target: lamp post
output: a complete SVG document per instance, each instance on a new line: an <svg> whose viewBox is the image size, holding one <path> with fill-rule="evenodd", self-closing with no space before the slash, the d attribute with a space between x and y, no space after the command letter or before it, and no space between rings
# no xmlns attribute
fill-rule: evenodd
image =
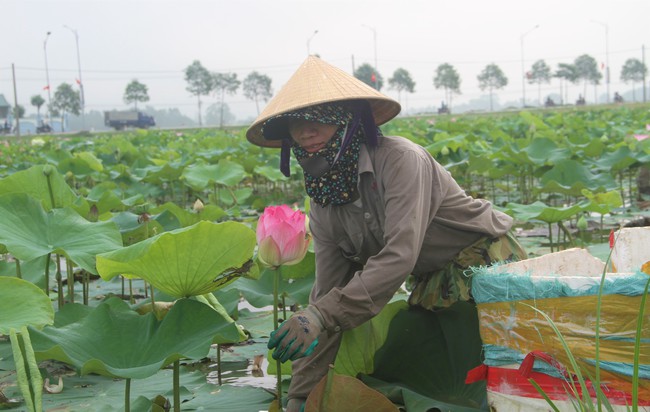
<svg viewBox="0 0 650 412"><path fill-rule="evenodd" d="M605 71L606 93L607 94L606 99L607 103L610 103L610 77L609 54L609 43L608 24L601 22L592 20L592 22L600 25L605 28L605 57L606 61L605 64L606 66Z"/></svg>
<svg viewBox="0 0 650 412"><path fill-rule="evenodd" d="M51 96L50 85L49 74L47 54L47 42L51 33L48 31L45 38L44 43L45 70L46 72L46 86L48 97L48 105L47 110L48 124L51 123L51 108L50 110L51 102Z"/></svg>
<svg viewBox="0 0 650 412"><path fill-rule="evenodd" d="M375 89L379 91L378 79L379 81L379 76L377 64L377 36L376 29L373 27L364 24L363 27L370 29L373 33L374 55L374 59L375 79L374 81L375 85Z"/></svg>
<svg viewBox="0 0 650 412"><path fill-rule="evenodd" d="M82 118L82 129L85 129L85 103L84 90L82 78L80 61L79 44L79 38L77 30L73 29L66 25L64 27L70 30L74 34L76 43L77 60L78 70L78 74L79 78L78 81L80 92L80 106Z"/></svg>
<svg viewBox="0 0 650 412"><path fill-rule="evenodd" d="M539 27L539 25L535 25L535 26L520 36L521 54L521 58L522 80L522 108L525 108L526 104L525 90L526 76L525 68L524 51L524 38L531 32Z"/></svg>
<svg viewBox="0 0 650 412"><path fill-rule="evenodd" d="M311 55L310 50L310 44L315 35L318 33L318 30L315 30L312 35L308 38L307 42L307 46L308 56Z"/></svg>

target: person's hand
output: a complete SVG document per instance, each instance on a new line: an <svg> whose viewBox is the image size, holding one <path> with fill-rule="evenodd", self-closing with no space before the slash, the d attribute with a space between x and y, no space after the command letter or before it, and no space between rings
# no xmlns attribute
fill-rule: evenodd
<svg viewBox="0 0 650 412"><path fill-rule="evenodd" d="M282 362L289 360L294 360L311 355L318 343L318 337L324 328L322 316L316 307L309 305L303 310L298 311L280 325L277 330L271 333L267 347L270 349L276 348L272 354L273 358Z"/></svg>

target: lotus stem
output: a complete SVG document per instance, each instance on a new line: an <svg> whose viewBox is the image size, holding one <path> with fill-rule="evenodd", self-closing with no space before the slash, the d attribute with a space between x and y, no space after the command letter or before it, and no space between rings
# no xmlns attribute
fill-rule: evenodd
<svg viewBox="0 0 650 412"><path fill-rule="evenodd" d="M273 308L274 330L277 330L278 326L278 302L279 286L281 274L281 268L282 267L278 266L275 271L273 293ZM278 358L276 361L277 387L277 394L278 406L281 411L282 409L282 375L281 362Z"/></svg>
<svg viewBox="0 0 650 412"><path fill-rule="evenodd" d="M45 268L45 281L44 290L45 294L49 296L49 270L51 258L51 253L48 253L46 257Z"/></svg>
<svg viewBox="0 0 650 412"><path fill-rule="evenodd" d="M549 238L550 252L553 253L553 239L552 228L552 224L550 223L548 223L549 234Z"/></svg>
<svg viewBox="0 0 650 412"><path fill-rule="evenodd" d="M218 381L218 385L221 386L222 384L222 373L221 354L221 345L217 343L217 365Z"/></svg>
<svg viewBox="0 0 650 412"><path fill-rule="evenodd" d="M174 412L181 412L180 401L180 361L176 360L173 365L173 378L174 408Z"/></svg>
<svg viewBox="0 0 650 412"><path fill-rule="evenodd" d="M125 412L130 412L130 390L131 378L126 378L125 383Z"/></svg>
<svg viewBox="0 0 650 412"><path fill-rule="evenodd" d="M48 189L50 199L51 203L51 207L52 209L56 208L54 195L51 180L51 173L45 173Z"/></svg>
<svg viewBox="0 0 650 412"><path fill-rule="evenodd" d="M66 274L68 290L69 301L70 303L74 303L74 279L73 266L71 263L70 259L66 259Z"/></svg>
<svg viewBox="0 0 650 412"><path fill-rule="evenodd" d="M129 297L130 295L129 302L134 305L135 301L133 293L132 279L129 278Z"/></svg>
<svg viewBox="0 0 650 412"><path fill-rule="evenodd" d="M82 280L83 286L83 303L84 305L88 305L89 301L89 289L90 273L84 270L83 273L83 282Z"/></svg>
<svg viewBox="0 0 650 412"><path fill-rule="evenodd" d="M62 283L61 264L60 260L60 256L58 253L56 256L56 275L57 287L58 303L59 309L63 307L64 305L63 287Z"/></svg>
<svg viewBox="0 0 650 412"><path fill-rule="evenodd" d="M18 258L15 258L16 272L16 274L17 278L22 279L22 275L20 261Z"/></svg>

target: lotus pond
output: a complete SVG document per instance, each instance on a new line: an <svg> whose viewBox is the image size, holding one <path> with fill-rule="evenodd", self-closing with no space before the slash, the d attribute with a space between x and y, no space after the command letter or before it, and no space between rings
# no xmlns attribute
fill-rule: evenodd
<svg viewBox="0 0 650 412"><path fill-rule="evenodd" d="M267 361L266 341L273 326L273 272L258 264L256 256L255 223L266 205L288 204L304 210L306 205L300 168L293 162L289 180L278 171L279 153L247 144L243 129L163 130L10 138L0 143L0 410L29 410L29 400L42 403L42 410L77 411L149 410L261 411L274 409L276 363ZM472 195L487 198L516 219L516 234L533 257L576 245L605 260L609 251L608 232L624 225L649 225L650 212L643 172L650 164L650 105L634 105L583 110L527 111L508 114L399 118L382 128L385 134L400 134L426 147ZM353 376L375 391L365 393L348 381L336 387L338 401L352 405L360 399L382 411L382 398L413 411L429 410L486 411L485 383L464 384L466 372L481 363L481 344L474 307L461 304L439 314L407 309L405 291L399 292L388 307L371 322L347 333L333 372L339 377ZM280 316L307 302L314 275L314 256L310 251L300 264L282 269ZM46 383L41 402L36 394L26 395L19 387L37 381L39 374ZM35 359L15 359L31 345ZM283 366L285 392L290 378L290 365Z"/></svg>

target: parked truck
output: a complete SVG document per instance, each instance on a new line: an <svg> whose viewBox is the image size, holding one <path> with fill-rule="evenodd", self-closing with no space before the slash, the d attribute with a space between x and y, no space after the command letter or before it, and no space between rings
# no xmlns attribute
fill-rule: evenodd
<svg viewBox="0 0 650 412"><path fill-rule="evenodd" d="M116 130L122 130L128 127L143 128L147 128L155 126L154 118L139 111L131 110L127 111L105 111L105 125Z"/></svg>

